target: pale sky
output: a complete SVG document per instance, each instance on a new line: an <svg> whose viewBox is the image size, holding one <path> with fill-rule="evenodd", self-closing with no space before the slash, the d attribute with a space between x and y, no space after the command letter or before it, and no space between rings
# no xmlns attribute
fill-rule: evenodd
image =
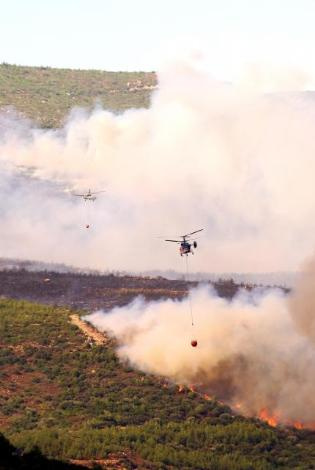
<svg viewBox="0 0 315 470"><path fill-rule="evenodd" d="M182 55L188 46L200 45L207 56L212 72L220 78L231 80L247 64L263 62L293 66L315 73L315 0L97 0L0 0L1 11L0 20L0 62L30 65L111 70L158 70L161 59L171 50L180 50Z"/></svg>

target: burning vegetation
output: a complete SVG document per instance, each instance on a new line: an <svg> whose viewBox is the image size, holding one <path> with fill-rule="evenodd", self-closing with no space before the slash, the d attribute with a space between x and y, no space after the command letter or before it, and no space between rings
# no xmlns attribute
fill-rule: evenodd
<svg viewBox="0 0 315 470"><path fill-rule="evenodd" d="M279 424L284 425L289 427L293 427L300 430L303 429L308 429L315 430L315 422L307 421L303 422L299 421L282 421L278 414L276 413L270 413L268 409L264 408L258 413L258 418L268 423L270 426L275 427L279 425Z"/></svg>
<svg viewBox="0 0 315 470"><path fill-rule="evenodd" d="M298 428L314 428L315 414L315 398L313 392L315 376L315 351L312 339L302 334L296 326L295 312L291 312L291 299L298 293L288 294L281 290L240 290L232 300L221 299L210 287L200 287L190 292L195 316L193 333L198 339L198 349L190 348L186 338L190 333L188 312L189 307L187 298L177 301L170 299L147 302L142 299L136 299L126 307L116 308L105 315L101 310L86 317L96 328L107 331L118 339L118 354L121 359L144 371L164 376L181 385L179 391L183 391L185 386L203 396L215 397L239 413L249 417L257 417L273 426L281 425Z"/></svg>

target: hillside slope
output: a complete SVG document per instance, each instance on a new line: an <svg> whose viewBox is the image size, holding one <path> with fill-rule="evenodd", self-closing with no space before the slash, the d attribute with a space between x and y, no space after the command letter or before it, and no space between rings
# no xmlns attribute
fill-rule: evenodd
<svg viewBox="0 0 315 470"><path fill-rule="evenodd" d="M186 388L180 389L176 386L163 380L134 370L126 364L121 364L115 354L115 345L113 341L99 346L91 341L69 320L72 313L69 309L2 299L0 303L0 360L1 370L0 393L0 426L6 437L17 447L29 452L36 446L46 457L79 461L93 460L101 462L114 456L124 456L124 466L116 468L169 468L250 469L270 469L274 468L307 469L314 468L315 456L315 432L303 430L271 428L266 424L254 419L247 419L234 415L229 408L212 399L206 398Z"/></svg>
<svg viewBox="0 0 315 470"><path fill-rule="evenodd" d="M106 109L116 112L120 112L126 109L133 108L148 107L151 92L156 86L156 73L134 72L110 72L94 70L83 70L55 69L47 67L31 67L0 64L0 109L6 111L8 107L12 107L24 116L33 120L39 125L46 128L59 127L72 108L77 107L92 108L96 104L100 104Z"/></svg>

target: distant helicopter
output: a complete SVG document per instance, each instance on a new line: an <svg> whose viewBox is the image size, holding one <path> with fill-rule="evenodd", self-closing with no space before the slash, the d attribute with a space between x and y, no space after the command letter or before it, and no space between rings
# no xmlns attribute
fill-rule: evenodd
<svg viewBox="0 0 315 470"><path fill-rule="evenodd" d="M81 197L86 201L95 201L97 199L95 195L101 193L106 192L105 190L97 191L93 192L89 189L87 193L79 194L72 194L75 196Z"/></svg>
<svg viewBox="0 0 315 470"><path fill-rule="evenodd" d="M181 256L186 255L187 257L189 253L194 254L194 252L192 248L197 248L197 241L195 240L190 240L190 237L196 233L200 232L201 231L205 229L200 229L185 235L179 236L183 240L179 240L167 239L164 241L179 243L180 245L180 254Z"/></svg>

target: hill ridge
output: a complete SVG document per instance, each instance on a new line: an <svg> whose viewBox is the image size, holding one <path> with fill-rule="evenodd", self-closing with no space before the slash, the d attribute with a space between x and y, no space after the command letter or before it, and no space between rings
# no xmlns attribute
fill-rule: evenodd
<svg viewBox="0 0 315 470"><path fill-rule="evenodd" d="M3 62L0 66L0 111L9 116L18 116L30 119L37 125L44 128L54 128L62 126L68 114L73 108L82 107L91 110L98 104L111 111L118 113L131 108L141 108L149 106L151 94L158 84L155 72L112 72L97 70L60 69L48 67L32 67L7 64Z"/></svg>

